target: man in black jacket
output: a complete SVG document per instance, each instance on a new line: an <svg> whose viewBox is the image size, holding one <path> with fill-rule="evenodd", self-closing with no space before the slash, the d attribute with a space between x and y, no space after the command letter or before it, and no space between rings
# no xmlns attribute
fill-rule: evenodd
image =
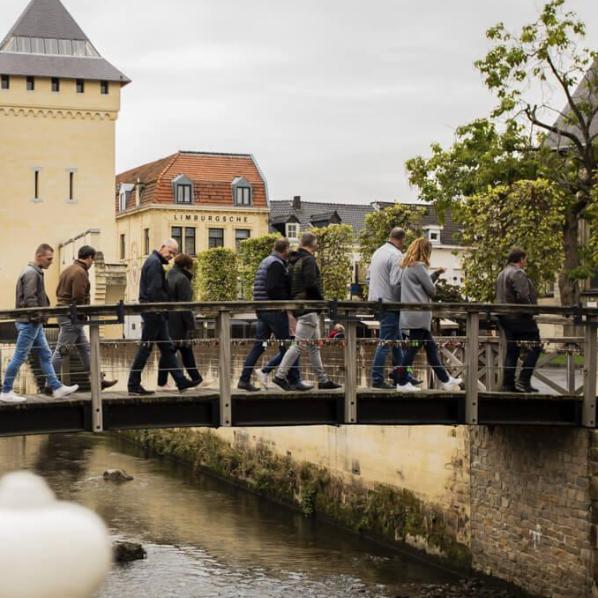
<svg viewBox="0 0 598 598"><path fill-rule="evenodd" d="M319 314L315 311L302 311L295 313L297 320L296 341L286 353L273 379L274 383L285 390L292 390L287 378L291 366L301 354L307 351L309 355L311 367L317 377L319 389L336 389L341 387L329 379L322 364L319 345L321 334L320 335ZM302 237L299 251L290 256L291 300L324 300L323 296L320 271L314 254L317 249L317 238L313 233L305 232Z"/></svg>
<svg viewBox="0 0 598 598"><path fill-rule="evenodd" d="M275 242L272 253L261 262L256 273L253 290L253 301L284 300L290 299L290 283L288 271L289 240L282 237ZM264 343L270 339L272 334L276 340L284 341L290 339L288 314L284 311L265 311L257 310L256 341L245 361L242 373L238 385L239 389L254 392L260 390L250 382L253 369L259 358L265 351ZM286 347L281 344L277 355L263 368L257 371L258 378L264 388L268 388L268 374L280 364L286 351ZM291 368L289 374L289 381L293 389L302 391L312 389L310 385L305 384L300 380L299 361L298 359Z"/></svg>
<svg viewBox="0 0 598 598"><path fill-rule="evenodd" d="M131 368L128 383L129 394L142 395L153 394L153 391L145 390L141 384L141 375L153 348L153 344L157 342L163 366L171 373L180 392L195 385L200 382L190 380L185 377L176 358L176 350L168 331L166 314L159 312L145 312L142 316L143 322L142 341ZM164 267L178 252L178 244L174 239L169 239L162 244L159 250L155 250L146 260L141 271L139 298L140 303L169 302L168 287Z"/></svg>

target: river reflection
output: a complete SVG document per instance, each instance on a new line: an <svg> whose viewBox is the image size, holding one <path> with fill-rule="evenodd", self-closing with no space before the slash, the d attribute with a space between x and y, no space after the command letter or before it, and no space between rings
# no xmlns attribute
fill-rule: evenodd
<svg viewBox="0 0 598 598"><path fill-rule="evenodd" d="M115 437L80 434L0 439L0 474L17 469L29 469L43 476L60 498L79 502L96 511L106 522L115 537L142 542L148 552L148 559L114 568L100 598L280 597L301 594L306 597L396 596L404 584L453 582L455 577L428 564L356 537L325 523L306 519L299 514L259 498L207 476L192 476L187 468L165 459L147 458L135 447ZM134 481L120 485L104 482L102 472L110 468L124 469L135 477Z"/></svg>

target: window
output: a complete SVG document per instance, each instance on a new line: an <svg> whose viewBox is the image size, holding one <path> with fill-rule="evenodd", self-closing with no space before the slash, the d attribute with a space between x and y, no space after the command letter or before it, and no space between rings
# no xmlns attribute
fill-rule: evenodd
<svg viewBox="0 0 598 598"><path fill-rule="evenodd" d="M194 256L196 255L196 229L193 227L185 227L185 235L184 252L189 255Z"/></svg>
<svg viewBox="0 0 598 598"><path fill-rule="evenodd" d="M209 231L208 247L211 248L224 247L224 229L220 228L210 228Z"/></svg>
<svg viewBox="0 0 598 598"><path fill-rule="evenodd" d="M188 204L192 203L192 186L187 184L178 184L176 187L176 203Z"/></svg>
<svg viewBox="0 0 598 598"><path fill-rule="evenodd" d="M32 76L27 76L26 81L26 89L29 91L34 91L35 87L35 78Z"/></svg>
<svg viewBox="0 0 598 598"><path fill-rule="evenodd" d="M145 227L144 232L144 255L149 255L150 251L150 229Z"/></svg>
<svg viewBox="0 0 598 598"><path fill-rule="evenodd" d="M252 190L251 185L248 180L243 177L237 177L232 181L233 201L234 205L241 206L252 206Z"/></svg>
<svg viewBox="0 0 598 598"><path fill-rule="evenodd" d="M69 193L68 197L69 201L73 201L74 199L74 180L75 172L71 170L71 171L68 172L69 178Z"/></svg>
<svg viewBox="0 0 598 598"><path fill-rule="evenodd" d="M243 240L249 239L251 235L251 231L247 229L236 229L235 232L235 244L237 251L240 249L240 245Z"/></svg>
<svg viewBox="0 0 598 598"><path fill-rule="evenodd" d="M85 81L81 79L77 79L76 82L76 93L80 93L80 94L84 93L85 89Z"/></svg>
<svg viewBox="0 0 598 598"><path fill-rule="evenodd" d="M183 244L183 231L182 227L172 227L171 230L171 238L177 242L180 250L182 250Z"/></svg>
<svg viewBox="0 0 598 598"><path fill-rule="evenodd" d="M127 210L127 205L130 195L135 188L135 184L121 183L119 186L119 211L123 212Z"/></svg>
<svg viewBox="0 0 598 598"><path fill-rule="evenodd" d="M10 76L8 75L1 75L0 78L0 88L4 90L8 90L10 87Z"/></svg>
<svg viewBox="0 0 598 598"><path fill-rule="evenodd" d="M56 93L60 91L60 79L55 77L54 76L51 80L51 91Z"/></svg>
<svg viewBox="0 0 598 598"><path fill-rule="evenodd" d="M126 256L126 239L125 234L121 234L120 237L120 260L124 260Z"/></svg>
<svg viewBox="0 0 598 598"><path fill-rule="evenodd" d="M441 227L437 226L425 228L425 235L428 240L434 245L441 245Z"/></svg>
<svg viewBox="0 0 598 598"><path fill-rule="evenodd" d="M108 95L109 93L109 82L107 81L101 81L100 84L100 93L103 95Z"/></svg>
<svg viewBox="0 0 598 598"><path fill-rule="evenodd" d="M285 229L286 231L286 237L289 239L293 239L295 240L299 238L300 231L300 227L299 223L286 223Z"/></svg>
<svg viewBox="0 0 598 598"><path fill-rule="evenodd" d="M34 197L33 195L34 200L39 200L39 191L40 173L39 169L34 169Z"/></svg>

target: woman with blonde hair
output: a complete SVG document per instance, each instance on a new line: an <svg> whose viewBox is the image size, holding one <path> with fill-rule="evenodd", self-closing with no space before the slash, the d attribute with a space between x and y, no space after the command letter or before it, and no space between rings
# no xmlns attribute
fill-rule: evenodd
<svg viewBox="0 0 598 598"><path fill-rule="evenodd" d="M400 328L411 342L403 354L403 359L400 366L396 369L393 376L397 384L397 390L404 392L415 392L421 390L409 382L408 372L423 342L428 362L440 382L441 390L457 390L462 380L451 377L441 362L437 346L431 334L432 313L428 311L416 311L402 310L400 316ZM445 269L439 269L429 274L432 243L424 238L419 238L411 243L401 263L400 283L401 287L401 303L412 303L429 304L436 295L435 282Z"/></svg>

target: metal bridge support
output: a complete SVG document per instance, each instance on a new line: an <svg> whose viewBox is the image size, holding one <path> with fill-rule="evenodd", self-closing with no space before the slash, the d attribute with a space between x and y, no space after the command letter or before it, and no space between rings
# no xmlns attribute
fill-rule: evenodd
<svg viewBox="0 0 598 598"><path fill-rule="evenodd" d="M89 327L90 331L90 363L91 367L90 376L91 398L92 408L92 431L95 433L103 432L104 428L103 423L103 417L101 391L101 360L100 337L100 327L98 323L91 323Z"/></svg>
<svg viewBox="0 0 598 598"><path fill-rule="evenodd" d="M344 414L344 422L350 424L356 423L357 419L357 371L358 367L357 346L357 322L349 319L345 324L345 335L346 339L344 349L344 372L345 376L344 385L344 397L345 401Z"/></svg>
<svg viewBox="0 0 598 598"><path fill-rule="evenodd" d="M465 358L466 371L465 376L465 423L473 425L478 424L478 362L479 340L479 314L472 312L467 314L467 318Z"/></svg>
<svg viewBox="0 0 598 598"><path fill-rule="evenodd" d="M585 331L584 335L585 339L584 346L584 389L582 426L592 428L596 427L596 409L597 379L598 343L597 337L598 333L598 320L589 316L586 319Z"/></svg>
<svg viewBox="0 0 598 598"><path fill-rule="evenodd" d="M232 426L231 389L231 316L230 312L222 311L218 314L217 329L219 341L219 379L220 401L220 426Z"/></svg>

